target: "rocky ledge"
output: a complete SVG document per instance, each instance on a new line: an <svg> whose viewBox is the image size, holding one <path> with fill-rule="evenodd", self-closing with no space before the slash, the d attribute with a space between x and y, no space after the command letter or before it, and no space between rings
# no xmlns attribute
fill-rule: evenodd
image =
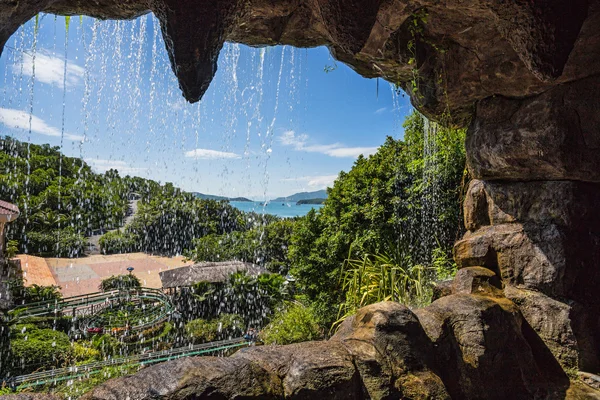
<svg viewBox="0 0 600 400"><path fill-rule="evenodd" d="M338 332L328 341L303 343L284 346L259 346L242 349L230 358L198 357L180 359L146 368L133 375L110 380L86 395L86 400L200 399L468 399L600 399L600 392L581 382L571 381L553 354L523 316L516 304L504 296L500 281L492 271L481 267L468 267L461 269L453 281L437 294L442 296L427 307L413 311L399 303L385 302L365 307L342 324Z"/></svg>
<svg viewBox="0 0 600 400"><path fill-rule="evenodd" d="M541 1L455 0L441 2L432 0L245 0L199 1L189 0L5 0L0 2L0 51L10 36L25 22L40 12L68 15L88 15L104 19L130 19L151 11L159 18L168 53L184 95L190 102L199 101L216 73L218 55L225 41L237 42L254 46L284 44L300 47L328 46L336 59L349 65L361 75L372 78L381 77L406 89L419 109L434 119L443 118L464 125L471 119L474 102L492 96L520 98L539 94L556 85L600 73L600 32L597 28L600 21L599 0L545 0Z"/></svg>

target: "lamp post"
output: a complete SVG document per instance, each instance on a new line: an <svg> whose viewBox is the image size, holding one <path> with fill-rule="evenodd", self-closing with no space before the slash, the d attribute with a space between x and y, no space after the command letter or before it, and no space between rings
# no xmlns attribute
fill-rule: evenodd
<svg viewBox="0 0 600 400"><path fill-rule="evenodd" d="M125 285L125 289L126 289L128 293L132 290L133 287L131 279L131 276L134 269L132 266L130 266L126 269L129 273L129 278L130 276L129 282Z"/></svg>

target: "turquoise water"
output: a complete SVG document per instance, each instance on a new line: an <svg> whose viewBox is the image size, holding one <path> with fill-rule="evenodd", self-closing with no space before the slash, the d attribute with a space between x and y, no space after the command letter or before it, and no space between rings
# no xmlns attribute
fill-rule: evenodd
<svg viewBox="0 0 600 400"><path fill-rule="evenodd" d="M261 202L236 202L232 201L230 204L242 211L249 212L253 211L262 214L270 214L286 218L305 215L313 208L318 209L322 207L322 205L297 205L294 203L281 203L279 202L275 203L271 202L266 204L266 206Z"/></svg>

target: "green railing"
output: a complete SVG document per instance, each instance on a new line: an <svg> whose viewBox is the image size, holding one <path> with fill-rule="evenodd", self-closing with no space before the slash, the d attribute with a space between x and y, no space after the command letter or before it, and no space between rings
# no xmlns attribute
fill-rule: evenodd
<svg viewBox="0 0 600 400"><path fill-rule="evenodd" d="M103 368L122 365L138 365L143 366L155 363L191 356L200 355L222 351L240 347L247 346L248 342L243 338L232 339L219 341L161 351L135 355L127 357L114 358L98 362L38 372L26 375L18 376L8 380L6 383L13 387L21 389L29 387L56 383L61 381L87 377L100 372Z"/></svg>
<svg viewBox="0 0 600 400"><path fill-rule="evenodd" d="M9 312L9 324L17 323L19 320L32 317L38 317L52 315L70 315L75 317L85 315L90 316L112 305L113 302L119 302L129 300L140 300L144 299L151 300L161 303L165 311L159 315L153 320L137 326L130 327L129 330L141 330L165 321L173 310L173 307L169 299L162 290L151 288L135 288L137 289L115 290L107 292L97 292L84 295L74 296L57 300L43 302L39 302L18 306Z"/></svg>

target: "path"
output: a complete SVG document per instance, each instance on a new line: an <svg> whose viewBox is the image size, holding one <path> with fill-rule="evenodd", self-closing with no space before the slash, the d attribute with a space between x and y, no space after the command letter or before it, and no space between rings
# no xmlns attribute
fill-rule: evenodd
<svg viewBox="0 0 600 400"><path fill-rule="evenodd" d="M21 255L17 256L21 263L21 267L25 277L27 287L36 284L52 284L60 286L63 296L67 297L97 292L102 280L113 275L127 274L130 266L134 268L133 274L140 280L142 287L162 288L159 272L193 264L192 260L184 263L185 258L180 256L172 257L153 256L143 253L123 253L125 254L103 255L98 254L79 258L44 258L27 255Z"/></svg>
<svg viewBox="0 0 600 400"><path fill-rule="evenodd" d="M143 288L127 290L116 290L105 292L99 292L65 298L58 300L37 302L15 307L9 314L15 317L9 322L12 324L16 323L20 320L26 318L60 314L68 316L77 317L84 325L83 330L87 324L85 321L93 319L95 314L117 303L128 301L149 300L159 304L161 312L153 315L151 319L143 324L129 327L129 331L137 331L149 328L165 321L173 310L173 306L168 298L161 289Z"/></svg>
<svg viewBox="0 0 600 400"><path fill-rule="evenodd" d="M116 231L117 229L112 229L114 230L102 231L87 238L88 246L86 250L87 255L91 255L100 254L100 248L99 241L103 234L110 232ZM128 209L124 221L124 225L119 229L123 229L132 223L134 219L138 209L138 204L139 200L130 200L128 205Z"/></svg>

